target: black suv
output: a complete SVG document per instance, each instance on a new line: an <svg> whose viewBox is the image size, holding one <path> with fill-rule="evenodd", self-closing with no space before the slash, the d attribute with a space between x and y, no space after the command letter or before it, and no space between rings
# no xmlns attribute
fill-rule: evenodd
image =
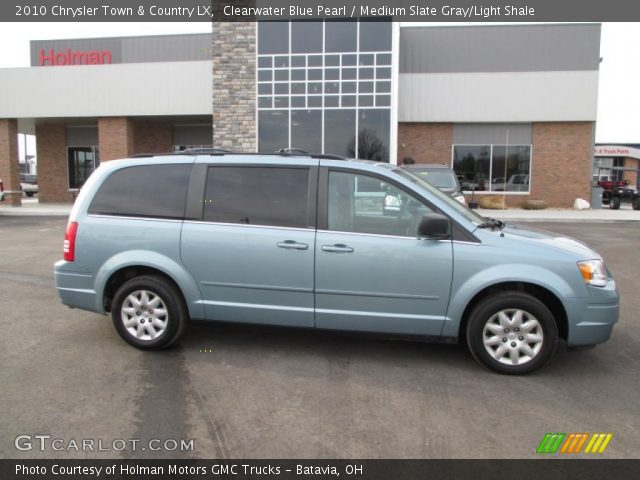
<svg viewBox="0 0 640 480"><path fill-rule="evenodd" d="M404 165L403 168L407 169L448 195L466 206L466 200L462 193L462 189L454 171L449 167L443 164L413 164L411 165Z"/></svg>

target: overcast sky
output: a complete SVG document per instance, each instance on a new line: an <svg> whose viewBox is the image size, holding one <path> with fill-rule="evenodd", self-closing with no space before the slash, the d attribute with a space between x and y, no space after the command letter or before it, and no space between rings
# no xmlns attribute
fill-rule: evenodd
<svg viewBox="0 0 640 480"><path fill-rule="evenodd" d="M640 23L603 23L602 29L600 73L596 138L597 143L640 143ZM30 61L29 40L115 36L191 33L211 31L211 24L207 22L177 23L81 23L64 23L0 23L0 68L28 67ZM30 154L34 148L30 141L28 148ZM2 97L7 92L0 92L0 102ZM22 156L23 145L21 141L20 147Z"/></svg>

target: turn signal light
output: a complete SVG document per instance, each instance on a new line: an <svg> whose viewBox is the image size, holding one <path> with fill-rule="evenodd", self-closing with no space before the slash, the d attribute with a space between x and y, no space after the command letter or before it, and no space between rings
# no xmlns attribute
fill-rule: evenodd
<svg viewBox="0 0 640 480"><path fill-rule="evenodd" d="M607 284L607 278L606 269L602 260L587 260L589 261L578 262L578 267L586 284L594 286L602 287Z"/></svg>

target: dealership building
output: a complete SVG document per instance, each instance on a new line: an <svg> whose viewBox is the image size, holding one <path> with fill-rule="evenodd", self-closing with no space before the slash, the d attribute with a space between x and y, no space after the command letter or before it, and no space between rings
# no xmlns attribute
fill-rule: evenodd
<svg viewBox="0 0 640 480"><path fill-rule="evenodd" d="M477 196L505 193L508 205L516 206L526 199L545 199L550 206L569 207L577 197L589 199L594 171L594 140L600 55L600 24L574 24L426 27L382 21L370 22L314 22L214 23L212 34L31 41L31 67L0 69L0 178L9 192L19 190L17 133L36 135L39 202L70 202L98 163L137 154L178 151L193 147L219 147L239 151L271 153L286 148L398 163L409 157L417 163L451 164L466 191ZM7 195L7 201L19 205L20 195Z"/></svg>

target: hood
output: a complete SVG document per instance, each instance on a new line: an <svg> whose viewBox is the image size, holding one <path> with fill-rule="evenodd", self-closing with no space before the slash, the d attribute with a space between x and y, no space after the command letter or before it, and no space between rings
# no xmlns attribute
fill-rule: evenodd
<svg viewBox="0 0 640 480"><path fill-rule="evenodd" d="M584 243L571 237L540 229L527 227L517 224L507 223L503 230L504 234L512 238L517 238L545 246L575 255L584 260L593 259L601 259L600 255Z"/></svg>

